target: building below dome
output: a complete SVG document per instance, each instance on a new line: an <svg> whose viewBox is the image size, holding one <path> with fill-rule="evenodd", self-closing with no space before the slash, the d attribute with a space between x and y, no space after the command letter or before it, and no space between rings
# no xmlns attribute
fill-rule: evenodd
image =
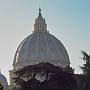
<svg viewBox="0 0 90 90"><path fill-rule="evenodd" d="M43 18L41 13L41 9L39 9L39 13L37 19L35 19L34 29L33 33L24 39L19 46L16 51L16 53L14 59L13 66L13 70L10 71L10 80L11 78L10 82L12 85L13 81L12 78L16 76L14 74L13 72L20 69L21 68L23 68L25 66L38 64L42 62L48 63L47 62L56 66L58 66L64 69L64 68L69 67L70 67L70 62L68 54L64 46L59 39L58 39L54 36L50 34L47 30L47 25L44 18Z"/></svg>

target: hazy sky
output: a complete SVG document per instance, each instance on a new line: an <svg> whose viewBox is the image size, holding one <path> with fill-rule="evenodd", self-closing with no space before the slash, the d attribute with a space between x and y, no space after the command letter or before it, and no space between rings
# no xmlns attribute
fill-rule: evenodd
<svg viewBox="0 0 90 90"><path fill-rule="evenodd" d="M60 39L66 48L70 58L71 64L72 67L76 69L75 73L79 73L81 72L79 68L82 62L81 57L82 56L80 52L82 50L84 50L90 53L90 0L0 0L0 67L2 72L8 79L9 82L9 70L13 69L12 68L12 65L15 53L16 50L21 41L27 36L32 33L33 29L33 26L35 18L37 18L39 6L42 10L42 14L45 19L48 26L48 31L59 39Z"/></svg>

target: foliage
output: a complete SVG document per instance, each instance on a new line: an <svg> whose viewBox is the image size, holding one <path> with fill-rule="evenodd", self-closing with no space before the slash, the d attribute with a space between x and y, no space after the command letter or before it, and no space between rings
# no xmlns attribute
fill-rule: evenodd
<svg viewBox="0 0 90 90"><path fill-rule="evenodd" d="M85 63L86 64L82 64L84 65L80 68L83 70L83 74L86 75L90 74L90 55L85 52L86 51L81 51L82 55L83 55L83 59Z"/></svg>
<svg viewBox="0 0 90 90"><path fill-rule="evenodd" d="M85 62L81 68L83 71L83 73L85 77L85 81L84 81L86 85L86 86L85 90L90 90L90 84L89 86L90 82L90 55L88 54L84 51L82 51L83 58L84 62Z"/></svg>
<svg viewBox="0 0 90 90"><path fill-rule="evenodd" d="M0 90L3 90L3 86L1 82L0 83Z"/></svg>
<svg viewBox="0 0 90 90"><path fill-rule="evenodd" d="M20 90L51 90L49 89L54 90L76 90L76 82L73 77L73 75L69 73L64 71L59 67L53 65L49 63L45 63L44 62L34 65L27 66L17 71L15 71L15 73L17 76L18 77L14 78L14 82L20 87ZM41 77L41 80L43 76L43 81L40 80Z"/></svg>

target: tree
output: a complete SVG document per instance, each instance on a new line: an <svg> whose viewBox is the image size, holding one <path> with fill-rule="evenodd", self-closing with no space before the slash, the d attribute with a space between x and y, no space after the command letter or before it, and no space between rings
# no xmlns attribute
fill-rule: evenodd
<svg viewBox="0 0 90 90"><path fill-rule="evenodd" d="M81 68L83 71L83 73L85 77L85 81L84 81L86 85L86 86L85 90L90 90L90 84L89 86L90 82L90 55L88 54L84 51L82 51L83 58L84 62L85 62Z"/></svg>
<svg viewBox="0 0 90 90"><path fill-rule="evenodd" d="M1 82L0 83L0 90L3 90L3 86Z"/></svg>
<svg viewBox="0 0 90 90"><path fill-rule="evenodd" d="M85 63L86 64L82 64L84 65L80 68L83 70L83 74L86 75L90 74L90 55L85 52L86 51L81 51L82 55L83 55L83 59Z"/></svg>
<svg viewBox="0 0 90 90"><path fill-rule="evenodd" d="M53 65L49 63L45 63L44 62L34 65L27 66L18 71L15 71L15 73L17 76L18 77L14 78L14 80L19 87L20 85L20 90L76 90L76 82L73 77L73 75L69 73L64 71L59 67ZM41 77L43 77L43 81L40 81L40 77L42 79Z"/></svg>

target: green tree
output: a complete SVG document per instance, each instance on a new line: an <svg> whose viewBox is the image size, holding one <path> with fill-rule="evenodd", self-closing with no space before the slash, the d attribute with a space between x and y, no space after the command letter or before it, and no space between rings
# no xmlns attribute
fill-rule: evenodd
<svg viewBox="0 0 90 90"><path fill-rule="evenodd" d="M81 68L85 77L85 81L84 81L86 85L86 86L85 90L90 90L90 84L89 86L90 82L90 55L88 54L84 51L82 51L83 58L82 58L84 61L85 62Z"/></svg>
<svg viewBox="0 0 90 90"><path fill-rule="evenodd" d="M3 90L3 86L1 82L0 83L0 90Z"/></svg>
<svg viewBox="0 0 90 90"><path fill-rule="evenodd" d="M14 79L17 84L18 85L19 85L21 89L19 90L76 90L76 82L73 77L73 75L69 73L64 71L59 67L53 65L49 63L45 63L44 62L34 65L32 65L25 67L20 70L15 72L16 75L17 73L17 77L15 78ZM42 82L35 77L40 76L40 77L44 76L45 77L43 81L44 82Z"/></svg>
<svg viewBox="0 0 90 90"><path fill-rule="evenodd" d="M90 74L90 55L85 52L86 51L81 51L81 52L83 56L83 58L82 58L84 61L85 62L81 68L83 72L84 75L86 75Z"/></svg>

